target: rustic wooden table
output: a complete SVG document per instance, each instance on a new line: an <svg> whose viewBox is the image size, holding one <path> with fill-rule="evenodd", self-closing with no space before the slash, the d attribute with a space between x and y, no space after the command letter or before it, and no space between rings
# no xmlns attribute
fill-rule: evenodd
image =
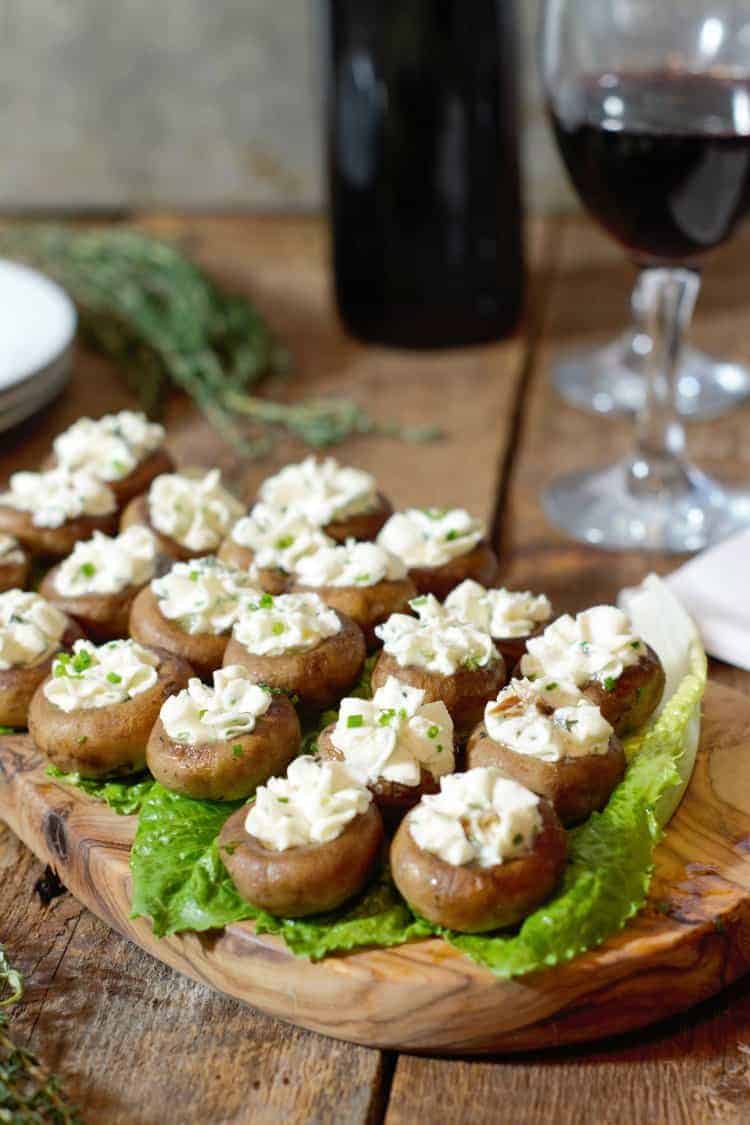
<svg viewBox="0 0 750 1125"><path fill-rule="evenodd" d="M385 1122L394 1125L511 1121L522 1123L740 1122L750 1119L750 982L735 986L703 1007L652 1030L596 1046L490 1062L454 1062L395 1055L332 1041L279 1023L182 978L118 937L65 893L45 904L39 862L0 824L0 939L27 979L26 998L13 1017L13 1033L59 1072L87 1122L125 1123L252 1122ZM328 297L325 232L317 220L297 218L185 218L159 215L138 220L149 230L182 239L186 248L229 284L252 293L295 355L298 373L279 393L291 395L336 391L352 395L376 414L417 422L440 420L449 431L444 443L423 447L404 446L384 438L353 440L339 450L341 456L374 471L397 503L461 503L489 519L502 562L504 583L545 590L561 611L611 599L622 586L674 565L670 559L604 553L574 545L546 524L537 501L539 487L555 472L611 459L627 446L627 425L594 419L564 407L546 383L550 356L561 349L602 340L623 328L630 276L618 252L583 220L547 220L530 231L531 291L526 327L516 340L500 345L450 353L410 354L363 348L341 333ZM81 351L71 387L44 415L0 440L0 480L15 468L38 465L54 435L78 416L130 405L129 397L109 365ZM747 238L736 241L711 265L694 332L700 346L750 361L745 329L750 283ZM171 448L182 463L220 464L246 498L262 476L303 451L285 440L263 464L238 464L183 399L175 397L167 412ZM690 426L693 452L703 464L750 476L749 407L717 423ZM750 693L750 676L715 663L713 677Z"/></svg>

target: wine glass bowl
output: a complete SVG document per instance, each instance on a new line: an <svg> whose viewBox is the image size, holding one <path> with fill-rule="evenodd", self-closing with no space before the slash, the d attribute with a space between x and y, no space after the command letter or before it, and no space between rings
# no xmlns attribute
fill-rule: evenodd
<svg viewBox="0 0 750 1125"><path fill-rule="evenodd" d="M726 0L706 13L705 0L621 0L605 6L597 0L547 0L542 29L542 67L549 109L557 142L571 180L587 210L626 251L641 271L637 290L640 316L639 351L648 391L638 415L636 448L630 457L614 467L575 474L553 484L542 497L548 516L578 539L611 547L641 547L671 551L695 550L721 538L750 521L750 502L745 494L732 493L697 470L686 460L684 431L674 406L685 335L700 287L700 271L707 253L731 237L750 208L750 0Z"/></svg>

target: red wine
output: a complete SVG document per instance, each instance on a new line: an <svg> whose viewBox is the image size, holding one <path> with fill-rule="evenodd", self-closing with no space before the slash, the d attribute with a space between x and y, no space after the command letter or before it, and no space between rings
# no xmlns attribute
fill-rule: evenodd
<svg viewBox="0 0 750 1125"><path fill-rule="evenodd" d="M730 237L750 206L750 80L667 71L592 75L556 93L552 114L558 142L571 178L585 205L610 233L640 259L677 264L712 249Z"/></svg>
<svg viewBox="0 0 750 1125"><path fill-rule="evenodd" d="M516 78L516 15L512 0L327 0L325 37L330 47L328 112L330 200L336 297L341 318L353 333L366 340L413 347L461 345L501 337L516 327L522 300L522 261Z"/></svg>

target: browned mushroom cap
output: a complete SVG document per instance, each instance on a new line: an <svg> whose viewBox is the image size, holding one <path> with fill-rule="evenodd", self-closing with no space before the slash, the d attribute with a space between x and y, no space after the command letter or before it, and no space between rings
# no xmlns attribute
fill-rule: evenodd
<svg viewBox="0 0 750 1125"><path fill-rule="evenodd" d="M417 594L411 579L407 578L392 580L385 579L371 586L329 586L311 587L296 582L292 587L292 592L307 593L316 593L327 605L354 620L363 631L369 652L375 649L380 643L374 632L376 626L384 622L394 613L409 613L409 601Z"/></svg>
<svg viewBox="0 0 750 1125"><path fill-rule="evenodd" d="M598 706L619 737L632 733L644 725L653 713L661 700L665 684L665 674L658 656L650 646L644 645L644 652L637 663L625 668L610 690L598 681L591 681L582 689L585 695Z"/></svg>
<svg viewBox="0 0 750 1125"><path fill-rule="evenodd" d="M285 696L274 696L267 712L257 718L252 732L235 736L228 740L197 744L181 743L169 737L160 717L153 728L147 744L147 764L153 776L167 788L188 797L219 801L240 799L251 795L258 786L273 776L282 775L297 753L301 738L299 721L292 705Z"/></svg>
<svg viewBox="0 0 750 1125"><path fill-rule="evenodd" d="M274 655L261 656L251 653L233 637L229 640L224 657L224 666L241 665L254 683L267 685L298 697L302 706L317 710L323 710L339 701L360 678L366 655L365 643L361 629L350 619L339 613L342 627L339 632L322 640L313 648Z"/></svg>
<svg viewBox="0 0 750 1125"><path fill-rule="evenodd" d="M29 708L36 689L49 675L54 658L60 652L72 646L76 640L82 639L84 635L76 622L70 620L62 636L60 645L48 656L36 664L17 666L0 671L0 726L22 728L26 726Z"/></svg>
<svg viewBox="0 0 750 1125"><path fill-rule="evenodd" d="M486 703L496 698L505 681L505 666L501 657L492 660L487 666L474 669L462 667L449 676L415 666L401 667L395 657L384 650L379 656L372 673L372 686L373 692L384 685L391 676L425 692L425 702L443 701L453 720L457 737L461 738L467 735L483 716Z"/></svg>
<svg viewBox="0 0 750 1125"><path fill-rule="evenodd" d="M31 570L31 557L27 550L19 544L17 550L23 557L13 560L5 560L0 556L0 593L13 589L24 589L28 582Z"/></svg>
<svg viewBox="0 0 750 1125"><path fill-rule="evenodd" d="M36 745L62 770L79 772L83 777L92 778L127 775L144 768L146 761L146 747L151 730L166 699L186 686L194 670L186 662L162 650L154 650L159 658L157 683L151 688L121 703L105 707L64 712L48 700L41 684L36 689L29 711L29 730Z"/></svg>
<svg viewBox="0 0 750 1125"><path fill-rule="evenodd" d="M458 556L439 566L411 567L408 572L420 594L433 594L442 601L458 585L469 578L489 588L493 586L498 576L499 564L495 552L486 541L482 540L471 551Z"/></svg>
<svg viewBox="0 0 750 1125"><path fill-rule="evenodd" d="M410 813L402 821L391 846L390 859L393 878L400 892L417 913L435 924L465 933L482 933L514 925L538 907L553 891L561 876L566 860L566 835L550 804L542 799L539 806L542 819L542 827L529 853L491 867L482 867L475 863L457 867L420 848L409 831Z"/></svg>
<svg viewBox="0 0 750 1125"><path fill-rule="evenodd" d="M119 509L123 508L129 501L145 492L156 477L165 473L173 472L175 468L173 459L165 449L160 448L147 455L143 460L138 463L130 473L119 479L105 482L115 495ZM49 469L54 468L57 464L57 459L53 452L45 462L42 468Z"/></svg>
<svg viewBox="0 0 750 1125"><path fill-rule="evenodd" d="M383 840L383 826L377 807L372 803L366 811L354 817L336 839L324 843L293 847L281 852L269 849L244 829L248 808L240 808L229 818L219 836L220 856L241 895L250 903L280 917L302 917L334 909L361 890L372 876L378 864Z"/></svg>
<svg viewBox="0 0 750 1125"><path fill-rule="evenodd" d="M248 571L254 561L254 554L252 550L237 543L230 534L221 544L217 556L221 561L234 566L242 570ZM257 568L258 584L262 590L275 596L287 592L291 581L290 576L282 569L277 567Z"/></svg>
<svg viewBox="0 0 750 1125"><path fill-rule="evenodd" d="M189 662L201 679L209 679L213 671L221 667L229 639L228 635L203 633L191 634L184 631L177 621L166 618L159 609L159 600L149 585L143 588L133 600L129 621L130 634L136 641L148 647L159 647Z"/></svg>
<svg viewBox="0 0 750 1125"><path fill-rule="evenodd" d="M427 770L422 768L418 785L410 786L381 778L368 784L375 801L379 808L387 831L394 831L407 812L417 804L423 795L439 793L439 781ZM322 731L317 740L318 754L325 760L334 760L343 761L345 756L333 743L331 737L336 724L331 724Z"/></svg>
<svg viewBox="0 0 750 1125"><path fill-rule="evenodd" d="M58 591L56 583L60 570L60 563L46 574L38 590L49 602L78 622L88 637L97 643L127 637L130 607L141 586L127 586L117 593L64 595Z"/></svg>
<svg viewBox="0 0 750 1125"><path fill-rule="evenodd" d="M378 492L375 506L365 511L348 516L331 522L323 528L324 533L336 542L342 544L349 539L364 540L374 540L392 513L393 509L391 503L382 493Z"/></svg>
<svg viewBox="0 0 750 1125"><path fill-rule="evenodd" d="M607 753L562 758L555 762L547 762L515 751L493 740L482 722L473 732L467 745L466 757L468 769L484 766L497 766L503 774L550 801L564 825L571 825L584 820L594 811L602 809L625 772L626 760L623 748L616 736L611 736Z"/></svg>
<svg viewBox="0 0 750 1125"><path fill-rule="evenodd" d="M68 520L60 526L53 528L36 526L33 522L33 513L0 504L0 532L12 535L35 557L61 558L69 554L78 541L91 539L95 530L111 535L115 530L117 523L116 512L101 516L83 516Z"/></svg>

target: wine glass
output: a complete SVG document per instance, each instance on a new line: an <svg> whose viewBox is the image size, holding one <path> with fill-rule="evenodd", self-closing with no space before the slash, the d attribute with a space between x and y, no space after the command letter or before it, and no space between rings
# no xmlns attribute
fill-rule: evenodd
<svg viewBox="0 0 750 1125"><path fill-rule="evenodd" d="M616 338L605 345L574 350L558 357L552 365L550 378L558 394L573 407L589 412L613 417L636 413L643 408L647 386L644 361L648 352L649 338L643 330L644 307L641 286L637 281L631 295L631 325ZM678 414L695 421L713 420L734 409L750 397L750 368L744 364L714 357L686 344L683 348L680 366L676 379L675 403Z"/></svg>
<svg viewBox="0 0 750 1125"><path fill-rule="evenodd" d="M750 0L564 0L547 0L542 23L542 65L545 88L556 137L570 176L585 206L610 234L623 245L640 271L638 289L642 322L640 345L648 390L637 418L635 450L623 461L608 468L577 472L553 483L542 496L548 517L576 538L609 548L633 547L680 552L700 549L750 523L750 493L731 490L698 470L685 457L685 432L674 405L684 341L700 286L700 273L706 253L729 238L750 207Z"/></svg>

